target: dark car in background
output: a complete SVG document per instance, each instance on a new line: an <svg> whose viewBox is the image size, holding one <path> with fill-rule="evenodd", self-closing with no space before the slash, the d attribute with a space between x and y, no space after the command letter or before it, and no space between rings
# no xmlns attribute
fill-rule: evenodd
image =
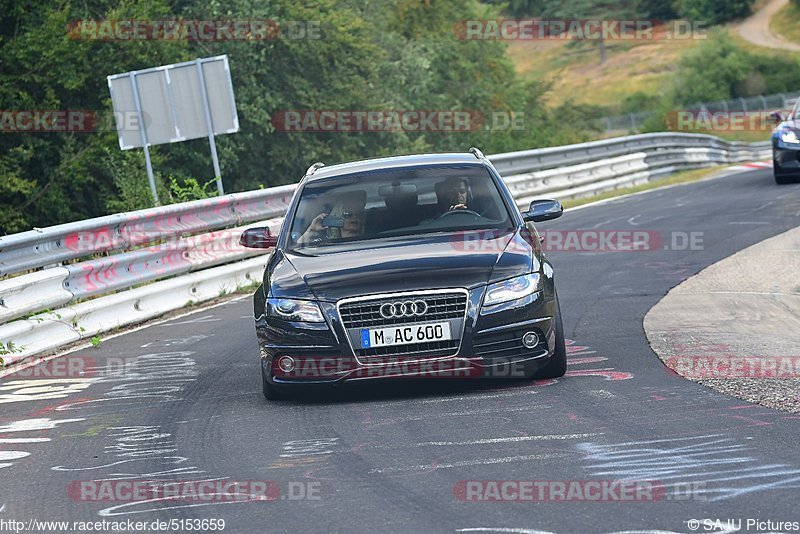
<svg viewBox="0 0 800 534"><path fill-rule="evenodd" d="M468 153L420 155L383 158L330 166L315 163L301 180L292 199L279 236L271 236L267 228L250 228L241 237L243 246L274 249L254 298L255 325L261 354L263 394L274 400L300 388L367 380L430 377L560 377L566 372L566 351L552 264L545 258L533 223L559 217L564 209L557 200L532 201L529 211L521 214L496 169L477 148Z"/></svg>
<svg viewBox="0 0 800 534"><path fill-rule="evenodd" d="M781 112L772 113L772 118L778 123L772 133L773 165L773 172L776 183L781 184L800 179L800 99L798 99L789 115L784 117Z"/></svg>

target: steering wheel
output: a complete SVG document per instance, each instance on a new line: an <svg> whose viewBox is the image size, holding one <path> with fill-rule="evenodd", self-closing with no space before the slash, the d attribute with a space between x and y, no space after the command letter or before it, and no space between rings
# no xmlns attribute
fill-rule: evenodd
<svg viewBox="0 0 800 534"><path fill-rule="evenodd" d="M451 210L446 212L439 216L439 219L442 219L453 214L470 214L478 217L482 216L478 213L468 209L459 209L455 210Z"/></svg>

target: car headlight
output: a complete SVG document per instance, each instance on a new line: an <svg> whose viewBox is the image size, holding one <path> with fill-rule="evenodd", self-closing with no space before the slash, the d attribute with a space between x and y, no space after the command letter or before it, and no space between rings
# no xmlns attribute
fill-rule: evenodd
<svg viewBox="0 0 800 534"><path fill-rule="evenodd" d="M491 306L523 298L533 294L542 289L543 283L539 273L533 273L492 284L488 287L484 301L484 306Z"/></svg>
<svg viewBox="0 0 800 534"><path fill-rule="evenodd" d="M800 140L797 135L795 131L791 130L786 130L780 133L780 137L783 142L789 144L800 144Z"/></svg>
<svg viewBox="0 0 800 534"><path fill-rule="evenodd" d="M317 303L310 301L280 298L271 298L267 300L267 315L280 318L288 321L305 322L324 322L324 318L320 309Z"/></svg>

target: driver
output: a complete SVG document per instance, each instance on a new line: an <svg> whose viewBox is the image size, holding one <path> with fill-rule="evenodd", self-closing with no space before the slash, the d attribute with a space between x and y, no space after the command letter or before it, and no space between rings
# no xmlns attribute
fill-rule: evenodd
<svg viewBox="0 0 800 534"><path fill-rule="evenodd" d="M469 186L466 179L457 177L449 177L444 182L442 186L440 203L443 211L464 210L469 209L467 205Z"/></svg>

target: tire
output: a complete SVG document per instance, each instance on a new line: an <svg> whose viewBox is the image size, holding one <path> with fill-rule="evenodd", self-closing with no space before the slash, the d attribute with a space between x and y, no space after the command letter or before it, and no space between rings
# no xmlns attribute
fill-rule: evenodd
<svg viewBox="0 0 800 534"><path fill-rule="evenodd" d="M261 369L262 379L262 388L263 394L266 399L271 401L282 400L288 398L286 392L269 383L268 381L262 365L260 365Z"/></svg>
<svg viewBox="0 0 800 534"><path fill-rule="evenodd" d="M775 183L781 185L790 183L792 180L786 176L782 176L778 174L774 173L774 177Z"/></svg>
<svg viewBox="0 0 800 534"><path fill-rule="evenodd" d="M781 185L786 184L791 182L791 179L784 175L780 175L781 168L776 159L773 156L773 175L775 183Z"/></svg>
<svg viewBox="0 0 800 534"><path fill-rule="evenodd" d="M558 378L564 376L567 370L566 349L560 307L556 294L555 342L555 350L548 363L535 374L535 378L540 379L545 379Z"/></svg>

